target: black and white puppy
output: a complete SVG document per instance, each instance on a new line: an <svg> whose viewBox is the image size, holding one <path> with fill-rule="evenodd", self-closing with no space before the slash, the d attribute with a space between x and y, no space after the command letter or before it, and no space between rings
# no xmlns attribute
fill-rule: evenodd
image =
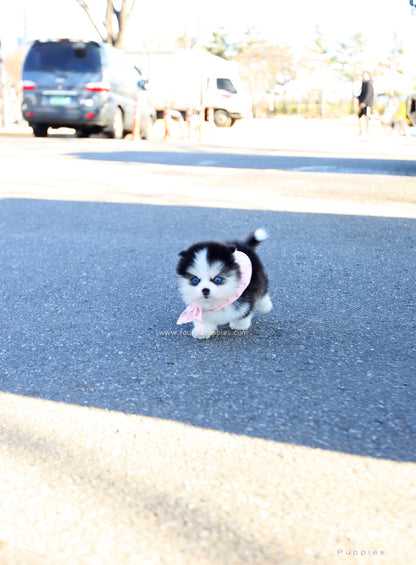
<svg viewBox="0 0 416 565"><path fill-rule="evenodd" d="M264 313L270 312L272 305L268 292L268 280L262 264L255 251L256 246L268 236L261 227L242 240L224 243L212 241L197 243L179 254L180 258L177 268L177 278L178 288L187 307L178 319L177 324L194 322L193 338L205 339L211 337L220 325L228 324L233 330L245 330L250 327L252 314L255 308Z"/></svg>

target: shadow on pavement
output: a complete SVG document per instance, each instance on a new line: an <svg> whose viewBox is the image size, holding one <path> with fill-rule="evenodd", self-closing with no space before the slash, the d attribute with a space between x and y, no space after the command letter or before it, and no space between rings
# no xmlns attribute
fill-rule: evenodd
<svg viewBox="0 0 416 565"><path fill-rule="evenodd" d="M300 445L400 461L416 461L416 419L414 410L416 357L414 288L416 220L402 219L122 204L66 202L9 199L0 202L2 231L1 262L0 389L4 392L173 420L207 428ZM270 237L259 249L269 275L274 309L267 315L257 314L247 335L225 335L203 342L192 339L189 326L176 326L176 320L183 307L175 286L176 253L197 239L238 237L261 225L268 230Z"/></svg>
<svg viewBox="0 0 416 565"><path fill-rule="evenodd" d="M86 160L131 163L208 167L219 167L243 169L256 169L260 170L271 169L293 171L358 174L397 175L402 176L416 176L416 162L411 160L389 159L321 157L247 154L243 153L236 154L225 152L188 152L184 153L172 151L136 151L103 152L87 152L71 153L71 156Z"/></svg>

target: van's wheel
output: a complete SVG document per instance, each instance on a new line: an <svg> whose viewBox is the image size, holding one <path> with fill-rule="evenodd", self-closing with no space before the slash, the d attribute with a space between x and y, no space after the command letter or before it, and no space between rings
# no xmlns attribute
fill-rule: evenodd
<svg viewBox="0 0 416 565"><path fill-rule="evenodd" d="M124 136L124 124L123 113L121 109L117 108L114 113L112 122L108 130L106 130L106 133L109 138L118 139L122 139Z"/></svg>
<svg viewBox="0 0 416 565"><path fill-rule="evenodd" d="M226 111L221 109L217 109L214 113L214 121L216 126L219 127L230 127L232 124L232 119Z"/></svg>
<svg viewBox="0 0 416 565"><path fill-rule="evenodd" d="M79 138L87 138L90 136L90 132L86 130L82 129L77 129L76 132L76 137Z"/></svg>
<svg viewBox="0 0 416 565"><path fill-rule="evenodd" d="M34 136L37 137L46 137L48 132L48 126L44 125L33 125L32 127Z"/></svg>

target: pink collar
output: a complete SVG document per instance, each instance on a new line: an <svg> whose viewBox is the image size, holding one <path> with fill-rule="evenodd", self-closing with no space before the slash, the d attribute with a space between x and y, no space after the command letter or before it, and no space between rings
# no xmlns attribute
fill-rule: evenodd
<svg viewBox="0 0 416 565"><path fill-rule="evenodd" d="M236 301L243 293L251 281L252 269L252 265L248 256L243 252L236 250L234 253L234 259L240 269L241 278L240 283L231 296L219 306L208 309L210 310L215 311L222 309ZM177 321L178 326L179 325L194 321L200 334L204 332L204 329L202 321L202 310L196 303L190 303L180 316Z"/></svg>

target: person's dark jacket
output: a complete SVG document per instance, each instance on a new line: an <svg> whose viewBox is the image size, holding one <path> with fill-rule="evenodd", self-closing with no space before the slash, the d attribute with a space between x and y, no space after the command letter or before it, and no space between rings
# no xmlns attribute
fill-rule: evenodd
<svg viewBox="0 0 416 565"><path fill-rule="evenodd" d="M365 104L365 106L373 106L374 104L374 91L373 82L371 78L370 80L362 82L362 86L360 95L358 96L358 100L360 104Z"/></svg>

